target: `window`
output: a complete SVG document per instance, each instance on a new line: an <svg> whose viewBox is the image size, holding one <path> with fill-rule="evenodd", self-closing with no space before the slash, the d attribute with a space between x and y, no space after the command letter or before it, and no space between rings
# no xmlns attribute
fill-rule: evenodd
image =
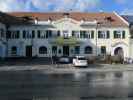
<svg viewBox="0 0 133 100"><path fill-rule="evenodd" d="M72 37L76 37L75 31L72 31Z"/></svg>
<svg viewBox="0 0 133 100"><path fill-rule="evenodd" d="M122 38L125 39L125 31L122 31Z"/></svg>
<svg viewBox="0 0 133 100"><path fill-rule="evenodd" d="M110 37L110 31L98 31L98 38L101 39L109 39Z"/></svg>
<svg viewBox="0 0 133 100"><path fill-rule="evenodd" d="M118 30L120 31L114 31L114 38L116 39L120 38L118 39L125 39L125 31Z"/></svg>
<svg viewBox="0 0 133 100"><path fill-rule="evenodd" d="M47 48L43 46L44 47L40 47L39 49L39 53L42 54L47 54Z"/></svg>
<svg viewBox="0 0 133 100"><path fill-rule="evenodd" d="M52 54L57 54L57 46L53 46L52 49Z"/></svg>
<svg viewBox="0 0 133 100"><path fill-rule="evenodd" d="M11 39L11 31L7 31L6 37L7 39Z"/></svg>
<svg viewBox="0 0 133 100"><path fill-rule="evenodd" d="M0 36L3 37L4 37L4 29L0 29Z"/></svg>
<svg viewBox="0 0 133 100"><path fill-rule="evenodd" d="M79 38L79 31L72 31L72 37Z"/></svg>
<svg viewBox="0 0 133 100"><path fill-rule="evenodd" d="M64 38L68 38L69 36L68 31L66 30L63 31L63 36Z"/></svg>
<svg viewBox="0 0 133 100"><path fill-rule="evenodd" d="M20 36L20 31L18 29L16 32L15 38L17 38L17 40Z"/></svg>
<svg viewBox="0 0 133 100"><path fill-rule="evenodd" d="M23 30L23 37L25 40L26 36L26 32L27 31Z"/></svg>
<svg viewBox="0 0 133 100"><path fill-rule="evenodd" d="M105 46L101 46L101 54L106 54L106 47Z"/></svg>
<svg viewBox="0 0 133 100"><path fill-rule="evenodd" d="M89 36L86 35L86 31L80 31L80 38L87 38Z"/></svg>
<svg viewBox="0 0 133 100"><path fill-rule="evenodd" d="M75 54L80 54L80 46L75 46Z"/></svg>
<svg viewBox="0 0 133 100"><path fill-rule="evenodd" d="M38 38L42 37L41 36L41 34L39 33L41 33L39 29L37 32Z"/></svg>
<svg viewBox="0 0 133 100"><path fill-rule="evenodd" d="M86 49L85 50L84 53L87 54L92 54L93 50L92 47L88 46L84 48Z"/></svg>
<svg viewBox="0 0 133 100"><path fill-rule="evenodd" d="M9 39L19 39L20 35L20 31L18 30L14 30L16 31L7 31L6 37Z"/></svg>
<svg viewBox="0 0 133 100"><path fill-rule="evenodd" d="M60 34L60 31L57 31L57 35L59 38Z"/></svg>
<svg viewBox="0 0 133 100"><path fill-rule="evenodd" d="M35 38L35 32L36 31L32 30L32 38Z"/></svg>
<svg viewBox="0 0 133 100"><path fill-rule="evenodd" d="M37 32L38 38L42 39L46 38L46 34L46 30L38 30ZM48 37L47 35L47 39ZM47 34L48 35L48 32Z"/></svg>
<svg viewBox="0 0 133 100"><path fill-rule="evenodd" d="M91 39L94 39L94 31L92 29L91 34Z"/></svg>
<svg viewBox="0 0 133 100"><path fill-rule="evenodd" d="M52 36L52 31L51 30L47 30L46 33L46 38L51 38Z"/></svg>
<svg viewBox="0 0 133 100"><path fill-rule="evenodd" d="M14 45L11 49L11 53L12 55L16 55L17 53L17 47L15 46Z"/></svg>
<svg viewBox="0 0 133 100"><path fill-rule="evenodd" d="M109 39L110 37L110 31L107 31L106 38Z"/></svg>

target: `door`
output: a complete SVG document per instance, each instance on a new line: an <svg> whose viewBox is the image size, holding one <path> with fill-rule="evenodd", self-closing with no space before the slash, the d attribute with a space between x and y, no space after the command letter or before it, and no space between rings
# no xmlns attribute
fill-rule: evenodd
<svg viewBox="0 0 133 100"><path fill-rule="evenodd" d="M26 57L32 57L32 46L26 46Z"/></svg>
<svg viewBox="0 0 133 100"><path fill-rule="evenodd" d="M63 46L63 56L69 56L69 46Z"/></svg>

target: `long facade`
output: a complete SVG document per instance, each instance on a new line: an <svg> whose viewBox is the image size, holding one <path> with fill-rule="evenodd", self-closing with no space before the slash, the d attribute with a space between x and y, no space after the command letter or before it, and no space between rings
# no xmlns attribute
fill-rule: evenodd
<svg viewBox="0 0 133 100"><path fill-rule="evenodd" d="M131 57L130 55L132 51L130 47L130 35L129 26L127 22L121 17L118 14L114 13L72 13L74 12L68 13L24 13L18 12L20 13L9 13L10 16L14 16L21 19L32 22L28 24L21 23L23 24L17 24L17 22L14 24L10 24L7 28L7 24L0 24L1 29L0 34L1 39L0 42L0 57L42 57L61 56L67 56L72 57L78 55L80 55L88 57L104 55L116 55L122 52L122 53L125 58L127 57Z"/></svg>

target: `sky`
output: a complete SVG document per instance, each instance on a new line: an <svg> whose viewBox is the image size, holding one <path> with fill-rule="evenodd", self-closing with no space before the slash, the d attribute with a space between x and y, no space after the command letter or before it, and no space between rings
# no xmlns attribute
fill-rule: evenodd
<svg viewBox="0 0 133 100"><path fill-rule="evenodd" d="M63 12L67 11L82 12L101 12L99 11L108 12L112 12L114 11L120 14L132 14L133 16L133 0L0 0L0 11L7 12L39 12L52 12L59 11Z"/></svg>

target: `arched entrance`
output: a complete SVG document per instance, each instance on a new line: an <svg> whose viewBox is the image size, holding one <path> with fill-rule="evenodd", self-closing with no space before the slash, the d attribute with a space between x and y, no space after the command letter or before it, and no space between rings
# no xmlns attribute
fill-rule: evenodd
<svg viewBox="0 0 133 100"><path fill-rule="evenodd" d="M114 51L114 55L115 55L123 57L124 55L124 53L123 48L119 47L117 47Z"/></svg>

